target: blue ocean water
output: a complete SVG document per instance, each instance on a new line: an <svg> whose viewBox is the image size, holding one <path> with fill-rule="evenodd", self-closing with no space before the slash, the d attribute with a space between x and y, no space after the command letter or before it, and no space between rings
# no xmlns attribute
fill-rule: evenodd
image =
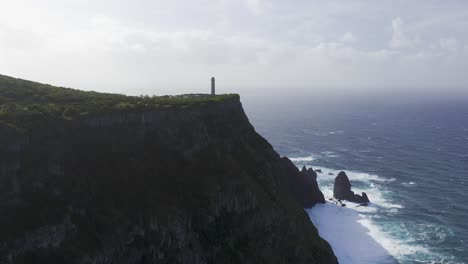
<svg viewBox="0 0 468 264"><path fill-rule="evenodd" d="M398 263L468 263L468 100L410 101L361 99L350 102L329 100L325 102L312 98L303 100L267 102L268 100L244 100L244 107L256 130L268 140L280 154L291 158L299 166L305 165L323 169L318 175L319 184L326 196L330 196L335 175L339 170L347 170L354 190L367 192L373 204L370 208L357 211L370 233Z"/></svg>

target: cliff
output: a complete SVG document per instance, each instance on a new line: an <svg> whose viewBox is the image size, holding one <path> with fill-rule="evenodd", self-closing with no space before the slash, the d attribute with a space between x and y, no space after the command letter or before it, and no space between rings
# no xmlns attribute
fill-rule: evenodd
<svg viewBox="0 0 468 264"><path fill-rule="evenodd" d="M302 208L321 202L318 187L305 188L314 196L301 200L293 191L299 182L310 182L310 177L298 171L287 158L281 158L267 141L255 132L244 112L238 95L208 97L199 95L170 98L166 97L148 98L92 93L54 87L0 76L0 263L337 263L331 248L320 236Z"/></svg>

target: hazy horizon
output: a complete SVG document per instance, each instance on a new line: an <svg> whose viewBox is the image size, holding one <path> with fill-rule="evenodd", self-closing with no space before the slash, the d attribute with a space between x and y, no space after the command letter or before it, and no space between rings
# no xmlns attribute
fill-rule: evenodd
<svg viewBox="0 0 468 264"><path fill-rule="evenodd" d="M216 76L219 93L234 92L251 96L287 97L316 96L409 96L455 97L468 95L468 76L465 72L468 65L468 2L462 1L340 1L299 1L292 2L256 0L205 0L186 2L178 0L169 2L144 0L132 1L45 0L40 2L30 0L4 1L0 13L0 74L72 88L133 95L146 94L172 94L208 92L210 76Z"/></svg>

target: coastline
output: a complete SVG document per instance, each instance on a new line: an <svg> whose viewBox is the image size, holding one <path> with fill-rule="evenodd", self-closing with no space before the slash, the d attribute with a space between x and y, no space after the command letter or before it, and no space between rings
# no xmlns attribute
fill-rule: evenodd
<svg viewBox="0 0 468 264"><path fill-rule="evenodd" d="M306 210L311 220L319 231L320 236L326 240L331 246L340 263L348 264L383 263L399 263L382 244L381 244L373 237L377 234L368 228L367 220L354 209L339 206L327 201L325 204L320 204Z"/></svg>
<svg viewBox="0 0 468 264"><path fill-rule="evenodd" d="M384 209L392 210L402 208L401 205L392 203L382 195L382 190L377 187L378 183L393 181L395 179L385 179L378 176L360 172L344 170L354 182L358 181L370 185L367 187L353 187L353 190L359 193L362 191L368 192L371 203L367 206L358 206L359 204L345 201L346 207L342 207L329 200L333 195L333 185L334 179L341 170L337 170L324 167L306 165L307 168L313 168L321 171L318 175L317 180L326 200L326 204L318 204L310 209L306 209L308 216L319 232L320 236L324 238L331 246L340 263L351 264L381 263L385 264L398 263L397 256L412 254L421 249L408 248L398 244L399 241L386 235L373 221L374 217L378 216L379 210ZM295 162L297 166L303 166L302 162L310 162L311 160L307 158L296 158Z"/></svg>

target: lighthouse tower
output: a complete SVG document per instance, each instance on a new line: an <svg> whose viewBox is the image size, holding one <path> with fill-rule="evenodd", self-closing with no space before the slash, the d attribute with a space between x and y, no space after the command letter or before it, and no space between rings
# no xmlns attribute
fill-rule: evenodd
<svg viewBox="0 0 468 264"><path fill-rule="evenodd" d="M215 79L213 76L211 79L211 95L214 96L215 94Z"/></svg>

